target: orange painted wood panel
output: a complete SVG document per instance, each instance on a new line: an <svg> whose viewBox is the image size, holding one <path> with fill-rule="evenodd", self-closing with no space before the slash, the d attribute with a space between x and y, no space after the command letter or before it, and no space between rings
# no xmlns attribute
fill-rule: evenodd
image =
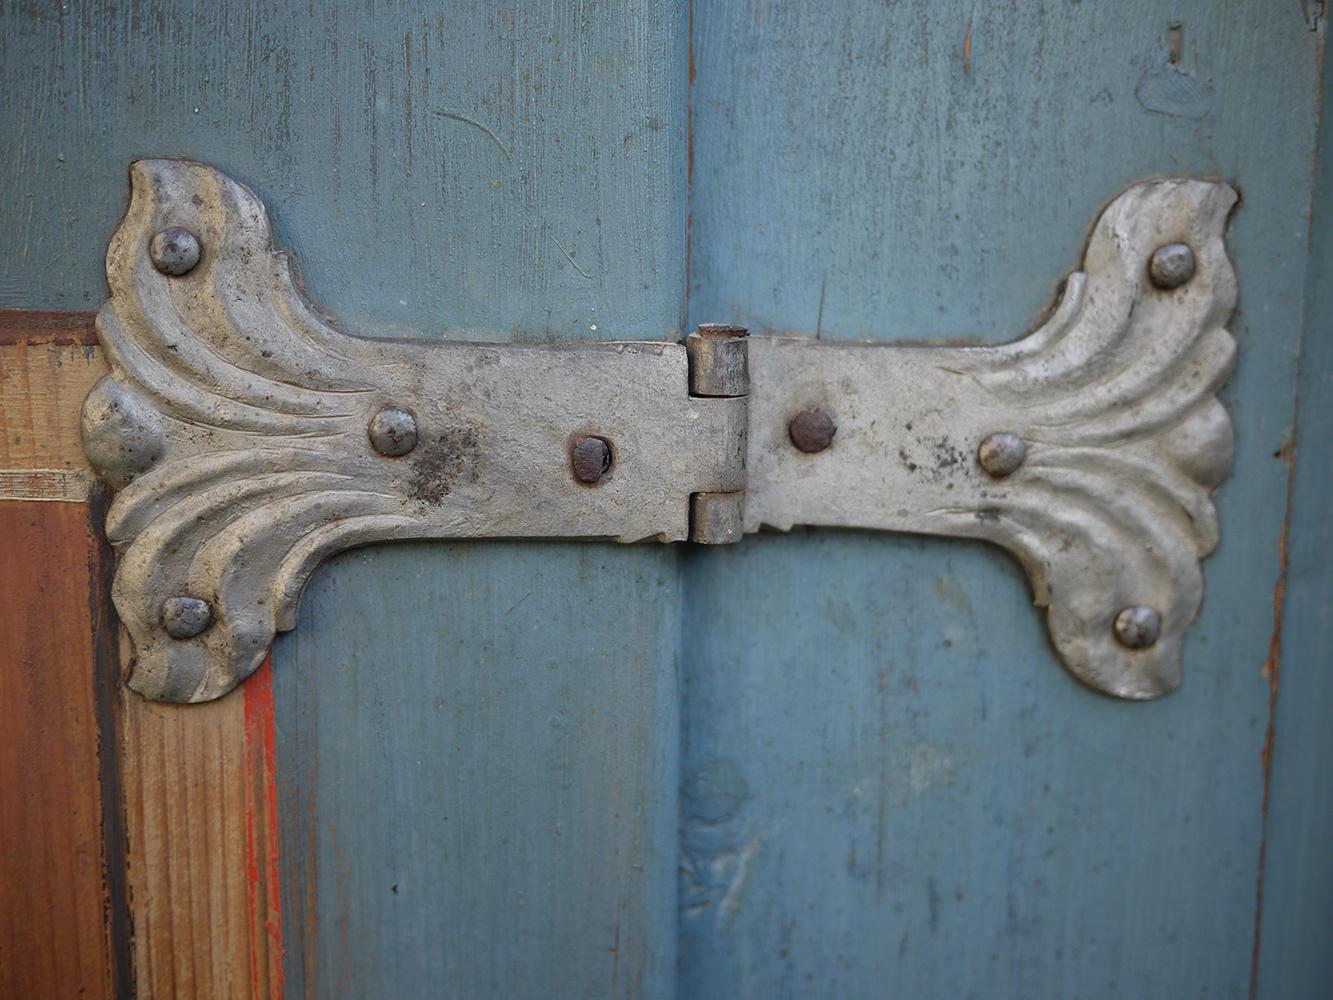
<svg viewBox="0 0 1333 1000"><path fill-rule="evenodd" d="M0 934L0 997L97 996L266 998L281 997L281 940L271 672L267 664L245 688L210 706L176 706L148 703L121 685L122 665L132 661L109 602L110 559L100 535L104 497L84 458L79 440L79 411L85 394L106 369L89 314L0 310L0 590L7 596L0 609Z"/></svg>
<svg viewBox="0 0 1333 1000"><path fill-rule="evenodd" d="M104 559L86 504L29 501L0 503L0 629L0 995L10 998L122 996L128 985L128 922L125 910L123 856L109 692L114 681L113 635L102 605Z"/></svg>

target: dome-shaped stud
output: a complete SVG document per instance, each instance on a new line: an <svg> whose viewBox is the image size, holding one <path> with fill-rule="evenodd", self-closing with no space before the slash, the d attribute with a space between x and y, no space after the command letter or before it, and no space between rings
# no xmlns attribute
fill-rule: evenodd
<svg viewBox="0 0 1333 1000"><path fill-rule="evenodd" d="M1172 243L1156 248L1149 261L1149 274L1154 286L1164 290L1173 290L1187 283L1195 274L1196 264L1193 251L1188 245L1181 243Z"/></svg>
<svg viewBox="0 0 1333 1000"><path fill-rule="evenodd" d="M405 410L394 407L388 407L376 413L370 422L368 432L372 445L377 452L387 457L398 457L406 454L414 449L418 440L418 434L416 421L412 414Z"/></svg>
<svg viewBox="0 0 1333 1000"><path fill-rule="evenodd" d="M809 408L793 417L788 426L789 437L795 447L802 452L812 454L825 450L830 446L837 431L837 425L829 414L819 408Z"/></svg>
<svg viewBox="0 0 1333 1000"><path fill-rule="evenodd" d="M169 598L162 604L162 623L165 630L173 639L188 639L199 635L209 628L213 621L212 608L208 602L193 596L184 595Z"/></svg>
<svg viewBox="0 0 1333 1000"><path fill-rule="evenodd" d="M979 463L985 472L994 478L1004 478L1016 471L1024 462L1026 455L1026 445L1022 438L1011 432L997 432L986 437L980 444L977 454Z"/></svg>
<svg viewBox="0 0 1333 1000"><path fill-rule="evenodd" d="M158 271L169 276L181 276L188 273L198 264L201 254L201 247L198 238L187 229L180 227L171 227L158 233L151 239L149 249L152 262Z"/></svg>
<svg viewBox="0 0 1333 1000"><path fill-rule="evenodd" d="M610 444L603 438L592 436L580 437L572 446L570 455L574 476L579 482L589 485L595 485L610 471L613 460Z"/></svg>
<svg viewBox="0 0 1333 1000"><path fill-rule="evenodd" d="M1117 640L1128 649L1142 649L1150 647L1155 644L1160 634L1161 624L1160 614L1151 607L1139 605L1124 608L1116 616L1113 627Z"/></svg>

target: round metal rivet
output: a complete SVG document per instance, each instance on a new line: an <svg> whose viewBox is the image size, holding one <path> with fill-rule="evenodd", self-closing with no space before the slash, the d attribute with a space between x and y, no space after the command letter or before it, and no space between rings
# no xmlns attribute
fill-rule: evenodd
<svg viewBox="0 0 1333 1000"><path fill-rule="evenodd" d="M1170 290L1180 287L1193 277L1196 266L1193 251L1188 245L1181 243L1173 243L1161 246L1154 251L1149 261L1149 274L1154 285L1163 290Z"/></svg>
<svg viewBox="0 0 1333 1000"><path fill-rule="evenodd" d="M394 407L387 407L374 415L368 427L368 432L372 445L378 453L387 457L398 457L406 454L414 449L418 440L418 434L416 421L412 414L405 410Z"/></svg>
<svg viewBox="0 0 1333 1000"><path fill-rule="evenodd" d="M1022 438L1011 432L997 432L986 437L981 443L978 449L978 460L982 468L990 475L997 478L1007 477L1017 470L1024 462L1026 455L1026 445Z"/></svg>
<svg viewBox="0 0 1333 1000"><path fill-rule="evenodd" d="M200 261L201 247L199 241L193 233L183 227L171 227L156 234L150 241L150 257L157 270L164 274L172 276L181 276L191 271Z"/></svg>
<svg viewBox="0 0 1333 1000"><path fill-rule="evenodd" d="M164 601L162 608L162 623L165 630L171 637L178 639L194 638L204 632L213 622L212 608L208 602L194 596L175 596Z"/></svg>
<svg viewBox="0 0 1333 1000"><path fill-rule="evenodd" d="M612 464L612 452L608 442L600 437L586 436L578 439L573 445L571 451L572 464L575 477L578 481L590 485L598 483L610 469Z"/></svg>
<svg viewBox="0 0 1333 1000"><path fill-rule="evenodd" d="M817 453L828 448L831 444L838 427L829 414L818 408L809 408L796 415L789 423L788 428L789 438L797 449L806 453Z"/></svg>
<svg viewBox="0 0 1333 1000"><path fill-rule="evenodd" d="M1114 630L1116 637L1121 644L1130 649L1142 649L1150 647L1156 642L1160 634L1161 622L1160 614L1154 608L1139 605L1127 607L1120 611L1114 621Z"/></svg>

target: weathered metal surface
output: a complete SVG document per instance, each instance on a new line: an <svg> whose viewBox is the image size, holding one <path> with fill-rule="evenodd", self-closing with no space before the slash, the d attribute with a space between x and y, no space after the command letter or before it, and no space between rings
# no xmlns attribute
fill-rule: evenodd
<svg viewBox="0 0 1333 1000"><path fill-rule="evenodd" d="M1235 307L1235 279L1222 239L1236 196L1227 185L1193 180L1165 180L1137 185L1111 203L1092 232L1081 271L1069 276L1059 306L1045 324L1021 341L995 348L900 348L852 343L824 344L796 338L750 338L752 374L746 529L811 525L871 528L979 538L1004 546L1024 564L1060 657L1080 681L1122 698L1152 698L1180 685L1180 643L1203 598L1200 562L1218 543L1217 517L1208 495L1230 468L1234 441L1230 420L1215 394L1231 372L1236 345L1223 325ZM1177 243L1195 246L1199 267L1190 283L1162 292L1149 281L1149 262L1158 246ZM838 435L829 449L811 457L792 448L791 415L820 407L838 412ZM1120 643L1112 622L1129 605L1147 605L1162 619L1155 643Z"/></svg>
<svg viewBox="0 0 1333 1000"><path fill-rule="evenodd" d="M1297 392L1282 401L1292 408L1291 438L1276 454L1290 476L1281 549L1281 574L1271 596L1275 618L1262 675L1268 686L1269 717L1264 736L1263 844L1260 851L1251 996L1266 998L1333 996L1333 950L1328 945L1333 908L1333 797L1328 776L1333 773L1333 743L1328 730L1333 696L1333 481L1328 442L1333 438L1333 116L1326 103L1320 116L1309 232L1310 254L1305 273L1305 294ZM1320 69L1323 102L1333 95L1333 63L1325 52Z"/></svg>
<svg viewBox="0 0 1333 1000"><path fill-rule="evenodd" d="M697 399L688 393L686 348L670 343L590 344L575 347L377 342L341 335L307 305L294 286L286 256L275 252L264 207L250 191L208 167L183 161L153 160L134 164L132 204L107 253L111 298L98 317L98 331L114 373L94 387L84 408L84 434L90 460L120 491L107 517L107 535L121 553L113 597L136 646L130 686L147 696L175 702L218 698L259 666L277 630L292 628L304 582L326 557L348 546L403 538L554 537L684 540L689 532L690 494L743 487L744 399ZM614 439L615 461L593 490L579 489L569 475L566 441L578 433ZM204 250L198 265L183 276L161 273L149 252L155 234L174 226L196 233ZM215 624L187 641L171 637L162 624L163 601L183 593L208 600ZM386 407L413 413L420 442L402 456L383 425Z"/></svg>
<svg viewBox="0 0 1333 1000"><path fill-rule="evenodd" d="M690 361L690 390L696 395L706 397L731 397L747 395L749 382L747 329L740 327L707 323L700 324L698 330L687 337L686 346Z"/></svg>
<svg viewBox="0 0 1333 1000"><path fill-rule="evenodd" d="M193 702L222 695L257 667L277 631L291 628L304 582L325 557L348 546L401 538L586 537L735 542L745 530L806 524L958 535L995 541L1016 553L1027 569L1062 659L1084 683L1124 698L1153 698L1180 684L1180 640L1203 598L1198 561L1216 545L1216 519L1207 495L1230 467L1231 424L1213 394L1231 370L1235 345L1222 325L1235 303L1234 277L1221 240L1235 194L1223 184L1178 179L1139 184L1111 204L1094 231L1083 270L1069 277L1061 306L1040 330L1008 347L886 349L885 345L827 345L800 338L746 338L743 328L704 326L681 346L650 342L553 348L468 344L397 344L346 337L317 316L298 294L255 195L211 168L179 160L137 162L132 205L107 254L112 296L97 323L115 373L93 389L85 406L84 433L92 464L122 491L108 517L108 536L123 552L114 595L137 646L131 686L150 697ZM1162 289L1156 275L1161 246L1197 246L1202 271ZM1145 610L1123 628L1116 616L1141 605Z"/></svg>
<svg viewBox="0 0 1333 1000"><path fill-rule="evenodd" d="M731 544L740 541L744 533L745 491L724 492L699 493L692 495L690 541L702 544Z"/></svg>

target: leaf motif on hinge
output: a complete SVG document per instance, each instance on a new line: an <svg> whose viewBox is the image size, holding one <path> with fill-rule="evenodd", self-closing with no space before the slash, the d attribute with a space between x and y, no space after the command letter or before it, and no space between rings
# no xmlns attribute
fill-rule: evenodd
<svg viewBox="0 0 1333 1000"><path fill-rule="evenodd" d="M1181 642L1202 601L1203 583L1199 562L1218 544L1218 525L1210 494L1231 468L1234 436L1228 415L1215 396L1234 366L1235 342L1224 326L1236 303L1235 276L1222 240L1236 192L1222 183L1176 179L1139 183L1108 206L1089 238L1083 270L1070 276L1058 307L1044 327L1010 346L959 350L956 363L982 390L978 406L1026 443L1027 455L1018 471L994 484L983 508L936 511L950 532L988 539L1014 552L1028 571L1038 604L1047 608L1051 638L1068 668L1088 685L1124 698L1151 698L1175 689L1180 683ZM1150 260L1159 247L1187 245L1195 258L1191 277L1176 287L1159 287L1150 276ZM1136 643L1115 625L1118 615L1136 607L1159 617L1156 641Z"/></svg>
<svg viewBox="0 0 1333 1000"><path fill-rule="evenodd" d="M297 290L286 255L275 251L264 206L250 191L208 167L178 160L149 160L132 165L132 203L107 252L107 274L112 296L97 315L98 333L114 372L95 386L84 406L84 448L100 474L119 490L107 517L107 537L120 553L112 599L136 646L130 685L149 698L198 702L220 696L259 666L277 630L293 628L301 587L323 557L348 545L397 537L414 525L393 485L403 472L391 463L376 463L365 448L367 419L386 389L381 372L366 361L365 342L341 334L312 310ZM149 250L155 234L179 226L198 238L199 262L181 277L161 273ZM208 602L214 620L196 636L173 638L164 629L164 603L182 595Z"/></svg>

